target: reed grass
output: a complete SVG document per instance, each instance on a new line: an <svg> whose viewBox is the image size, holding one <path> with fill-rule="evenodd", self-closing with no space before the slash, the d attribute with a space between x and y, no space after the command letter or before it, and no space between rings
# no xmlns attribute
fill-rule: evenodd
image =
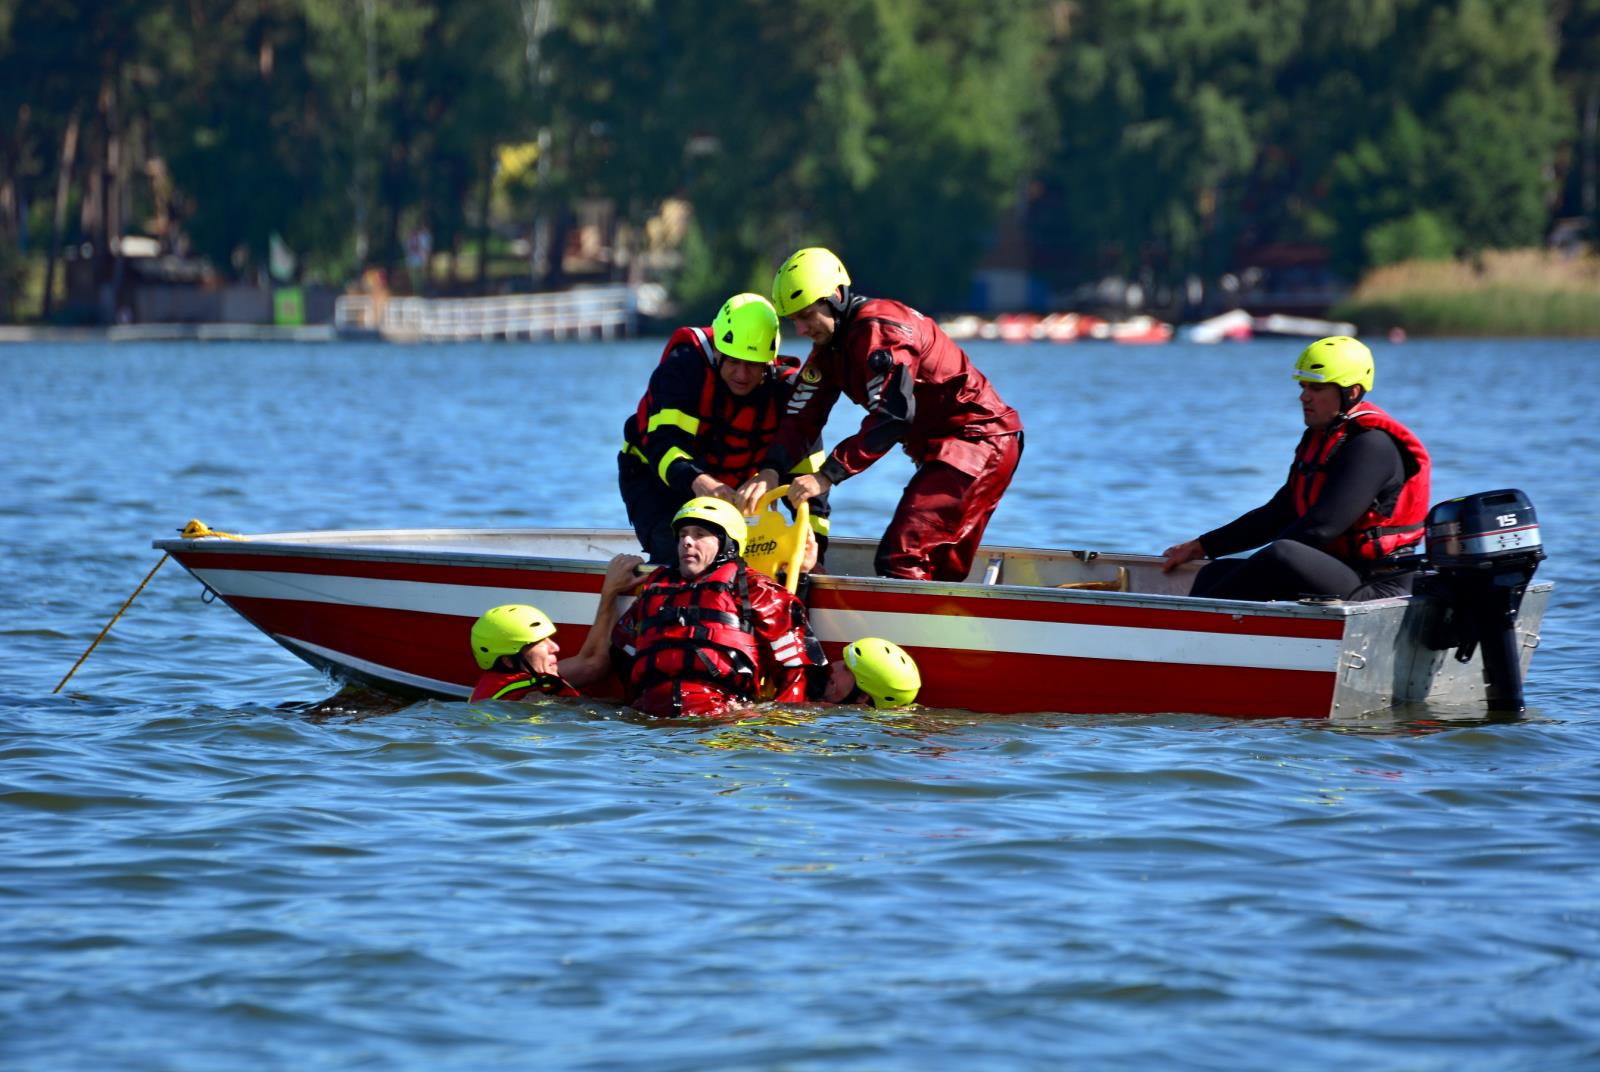
<svg viewBox="0 0 1600 1072"><path fill-rule="evenodd" d="M1600 336L1600 258L1594 255L1570 256L1539 250L1488 252L1471 261L1407 262L1378 269L1367 275L1349 297L1329 312L1332 318L1353 321L1363 333L1385 332L1397 327L1418 335L1529 336Z"/></svg>

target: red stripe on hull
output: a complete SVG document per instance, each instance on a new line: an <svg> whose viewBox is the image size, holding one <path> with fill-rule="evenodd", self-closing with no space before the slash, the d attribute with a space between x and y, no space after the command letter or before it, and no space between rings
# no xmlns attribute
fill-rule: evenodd
<svg viewBox="0 0 1600 1072"><path fill-rule="evenodd" d="M1109 605L1105 603L928 594L815 588L808 602L810 609L988 618L1309 639L1340 639L1344 634L1344 620L1237 614L1230 612ZM235 570L354 577L411 582L553 591L598 593L603 576L569 571L311 558L231 552L208 552L191 555L180 553L176 557L188 568Z"/></svg>
<svg viewBox="0 0 1600 1072"><path fill-rule="evenodd" d="M1170 664L994 652L977 653L947 649L909 649L923 672L924 685L918 699L927 705L1008 714L1034 712L1149 714L1195 712L1234 716L1326 718L1330 714L1336 683L1335 673L1276 669Z"/></svg>
<svg viewBox="0 0 1600 1072"><path fill-rule="evenodd" d="M1156 713L1198 711L1246 717L1328 717L1337 675L1321 672L1187 665L925 648L911 650L922 669L924 683L919 700L925 705L1005 714L1028 712L1099 713ZM235 597L226 602L265 633L311 644L414 675L471 687L478 673L466 643L471 620L456 616L284 600ZM588 632L587 625L558 624L557 641L567 653L577 652ZM600 695L615 699L621 692L614 682Z"/></svg>
<svg viewBox="0 0 1600 1072"><path fill-rule="evenodd" d="M434 680L454 683L470 689L480 675L468 643L472 620L457 616L332 604L238 597L225 600L234 610L268 635L305 642L375 664ZM557 623L556 641L564 653L576 654L587 635L589 626ZM601 698L620 698L620 684L612 683L608 688L588 690Z"/></svg>

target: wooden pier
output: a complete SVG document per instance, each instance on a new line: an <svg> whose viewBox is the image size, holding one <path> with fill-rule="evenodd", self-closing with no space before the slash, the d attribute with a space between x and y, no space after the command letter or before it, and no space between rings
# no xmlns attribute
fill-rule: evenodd
<svg viewBox="0 0 1600 1072"><path fill-rule="evenodd" d="M459 299L432 299L412 297L375 298L369 295L344 295L335 304L334 329L342 335L373 335L397 341L609 339L632 335L638 321L638 304L633 287L623 284L579 288L562 292Z"/></svg>

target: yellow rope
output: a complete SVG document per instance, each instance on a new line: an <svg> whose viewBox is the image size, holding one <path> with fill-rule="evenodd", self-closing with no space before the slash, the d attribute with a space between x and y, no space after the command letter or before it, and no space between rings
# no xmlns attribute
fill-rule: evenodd
<svg viewBox="0 0 1600 1072"><path fill-rule="evenodd" d="M160 559L73 666L53 690L53 694L59 692L97 646L171 555L164 553ZM191 539L218 537L241 541L246 541L247 537L213 530L197 519L191 519L181 531L184 538Z"/></svg>
<svg viewBox="0 0 1600 1072"><path fill-rule="evenodd" d="M197 519L191 519L181 531L183 538L192 539L211 537L218 537L240 541L246 541L248 537L211 529L203 522Z"/></svg>

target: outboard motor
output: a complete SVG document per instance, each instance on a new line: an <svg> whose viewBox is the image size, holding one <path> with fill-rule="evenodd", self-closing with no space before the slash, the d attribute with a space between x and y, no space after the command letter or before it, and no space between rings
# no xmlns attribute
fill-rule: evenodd
<svg viewBox="0 0 1600 1072"><path fill-rule="evenodd" d="M1507 489L1447 500L1432 507L1426 521L1427 558L1437 573L1448 607L1445 625L1433 646L1442 649L1457 645L1456 660L1466 663L1481 645L1490 717L1517 718L1525 709L1520 659L1515 626L1521 602L1539 561L1546 558L1533 506L1521 490Z"/></svg>

